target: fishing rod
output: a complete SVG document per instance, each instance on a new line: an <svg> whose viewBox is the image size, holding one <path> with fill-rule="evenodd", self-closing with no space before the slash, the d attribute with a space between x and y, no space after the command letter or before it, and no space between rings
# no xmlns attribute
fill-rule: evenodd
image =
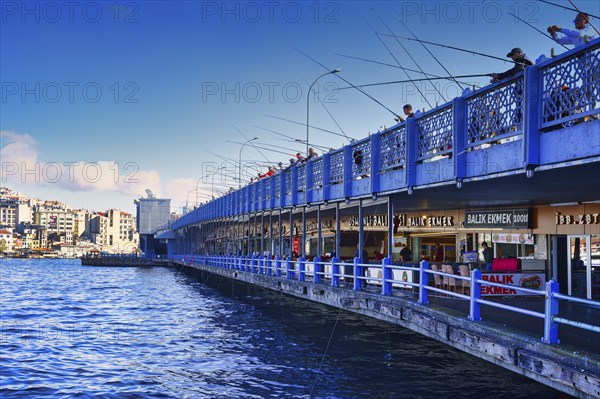
<svg viewBox="0 0 600 399"><path fill-rule="evenodd" d="M305 140L298 139L270 129L255 125L252 126L272 133L273 133L285 138L287 139L279 139L285 141L299 143L305 143ZM324 151L330 150L328 149L330 148L324 146L313 143L311 145Z"/></svg>
<svg viewBox="0 0 600 399"><path fill-rule="evenodd" d="M311 147L314 147L322 151L326 152L331 150L331 148L329 147L324 146L315 144L316 143L310 143ZM279 140L296 143L301 143L305 144L306 142L306 140L300 139L295 139L293 140L280 138Z"/></svg>
<svg viewBox="0 0 600 399"><path fill-rule="evenodd" d="M424 43L420 42L419 42L423 47L436 61L444 70L450 77L452 75L451 74L447 69L439 60L429 49ZM403 22L394 14L394 15L397 19L412 36L417 40L419 40L415 33ZM460 89L464 91L464 87L457 81L453 78L454 82L458 85Z"/></svg>
<svg viewBox="0 0 600 399"><path fill-rule="evenodd" d="M262 146L260 147L255 147L268 151L275 152L281 154L285 154L286 156L290 156L290 153L285 152L272 149L267 147L262 147ZM237 144L245 144L241 142L240 142L225 140L227 142ZM271 165L273 164L272 162ZM292 149L291 151L293 151Z"/></svg>
<svg viewBox="0 0 600 399"><path fill-rule="evenodd" d="M412 80L412 79L408 73L402 66L398 60L394 55L389 48L382 39L378 36L376 32L373 28L364 17L363 19L367 25L376 36L380 42L386 49L388 52L396 62L406 75L408 79ZM414 85L414 86L428 105L432 108L434 107L431 104L417 85ZM393 116L398 117L399 113Z"/></svg>
<svg viewBox="0 0 600 399"><path fill-rule="evenodd" d="M334 117L324 103L320 101L321 104L326 111L339 129L342 133L345 138L351 143L354 140L349 137L346 134L342 128Z"/></svg>
<svg viewBox="0 0 600 399"><path fill-rule="evenodd" d="M527 64L517 62L499 57L483 53L473 51L461 48L433 42L406 37L402 36L390 35L382 33L378 33L379 35L384 36L394 36L400 39L419 42L432 45L459 51L481 56L502 61L508 63L521 65L525 65Z"/></svg>
<svg viewBox="0 0 600 399"><path fill-rule="evenodd" d="M254 140L249 139L242 133L240 129L239 129L234 125L232 125L240 134L246 141L248 143L254 148L256 149L261 156L263 156L267 162L270 162L270 160L257 148L253 142ZM239 144L243 144L245 143L241 143Z"/></svg>
<svg viewBox="0 0 600 399"><path fill-rule="evenodd" d="M534 26L520 18L513 14L509 12L508 14L512 16L518 20L524 23L538 32L544 36L548 38L553 41L555 40L550 36ZM562 44L558 43L559 44L564 48L568 50L569 50L569 48Z"/></svg>
<svg viewBox="0 0 600 399"><path fill-rule="evenodd" d="M582 12L573 2L572 0L569 0L569 2L589 24L599 36L600 34L600 32L593 26L589 20L586 15L587 13Z"/></svg>
<svg viewBox="0 0 600 399"><path fill-rule="evenodd" d="M423 81L438 80L452 80L453 77L441 77L437 78L417 79L384 82L367 84L359 85L356 87L366 87L386 85L392 84L407 83ZM493 74L477 74L475 75L469 75L455 76L455 78L483 77L491 77ZM335 89L338 90L349 89L353 87L342 87Z"/></svg>
<svg viewBox="0 0 600 399"><path fill-rule="evenodd" d="M537 0L537 1L551 5L567 10L571 11L580 12L578 9L575 9L563 6L549 1L541 0ZM600 19L600 17L587 13L589 16L598 19Z"/></svg>
<svg viewBox="0 0 600 399"><path fill-rule="evenodd" d="M269 144L269 146L285 150L291 151L293 152L297 150L285 147L275 145L271 144ZM236 142L225 140L227 142L238 144L240 143ZM269 164L272 165L272 163Z"/></svg>
<svg viewBox="0 0 600 399"><path fill-rule="evenodd" d="M397 116L397 113L396 113L387 107L382 103L364 91L359 88L355 88L369 98L378 104L389 112L395 116ZM291 47L302 54L325 69L326 69L330 71L332 70L328 68L307 54L298 49L294 47ZM339 74L335 74L335 76L342 80L351 86L355 86L350 82ZM306 126L305 124L302 125Z"/></svg>
<svg viewBox="0 0 600 399"><path fill-rule="evenodd" d="M404 50L411 59L422 73L424 73L423 69L420 66L409 51L406 48L397 38L396 40L397 42ZM446 98L442 95L441 91L432 83L430 82L431 84L444 102L447 102ZM392 30L379 15L377 15L377 16L381 22L391 34L393 34ZM376 35L377 35L375 31L372 32Z"/></svg>
<svg viewBox="0 0 600 399"><path fill-rule="evenodd" d="M361 60L367 62L378 64L395 68L401 69L399 66L385 63L364 58L353 56L336 53L333 54L335 55L353 59ZM441 77L435 74L423 72L408 68L404 68L408 71L426 75L426 76L437 77ZM467 82L460 82L466 85L471 85L471 83ZM382 34L378 34L384 36L392 36L394 35ZM508 61L502 59L503 61L508 62ZM413 38L409 40L414 40Z"/></svg>
<svg viewBox="0 0 600 399"><path fill-rule="evenodd" d="M270 115L266 115L264 116L268 117L285 121L296 124L301 125L306 127L306 123L299 122L280 117L278 117ZM318 130L335 135L341 137L345 137L345 136L339 133L335 132L325 129L309 125L310 128ZM351 84L350 88L355 86Z"/></svg>

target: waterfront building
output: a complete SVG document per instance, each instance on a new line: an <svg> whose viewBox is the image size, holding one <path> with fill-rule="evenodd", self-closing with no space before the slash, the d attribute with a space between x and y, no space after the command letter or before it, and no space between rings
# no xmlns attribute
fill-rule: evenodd
<svg viewBox="0 0 600 399"><path fill-rule="evenodd" d="M15 228L17 224L18 206L18 199L14 197L4 197L0 199L0 227L6 227Z"/></svg>
<svg viewBox="0 0 600 399"><path fill-rule="evenodd" d="M15 244L14 235L12 230L4 229L0 229L0 254L10 254L14 253L15 249Z"/></svg>
<svg viewBox="0 0 600 399"><path fill-rule="evenodd" d="M136 212L137 230L139 234L139 249L147 256L152 257L159 254L166 254L166 248L155 238L155 234L162 229L170 229L171 220L170 199L165 199L157 198L150 190L146 190L147 198L140 198L133 201L136 206Z"/></svg>

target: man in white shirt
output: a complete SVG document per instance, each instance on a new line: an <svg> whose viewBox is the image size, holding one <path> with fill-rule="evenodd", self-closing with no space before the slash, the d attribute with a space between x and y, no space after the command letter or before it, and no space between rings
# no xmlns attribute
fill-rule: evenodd
<svg viewBox="0 0 600 399"><path fill-rule="evenodd" d="M589 15L582 13L578 13L574 21L575 26L575 30L561 28L560 26L554 25L548 27L547 30L555 42L565 45L572 45L576 47L580 46L596 38L595 32L594 32L589 24ZM556 32L562 33L563 35L559 37Z"/></svg>

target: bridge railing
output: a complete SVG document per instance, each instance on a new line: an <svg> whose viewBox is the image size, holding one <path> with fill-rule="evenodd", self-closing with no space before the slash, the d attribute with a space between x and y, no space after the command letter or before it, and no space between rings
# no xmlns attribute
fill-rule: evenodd
<svg viewBox="0 0 600 399"><path fill-rule="evenodd" d="M562 324L594 332L600 333L600 326L569 319L559 316L559 300L576 302L594 309L600 309L600 302L559 294L559 284L554 280L549 280L541 290L484 280L479 269L472 270L469 276L461 276L431 269L427 261L421 261L418 266L410 264L394 265L385 257L380 264L363 264L355 257L352 263L341 262L339 258L334 258L330 261L323 261L317 257L310 261L302 257L295 261L281 257L261 256L229 256L172 255L172 259L187 265L198 264L236 270L244 272L300 281L317 285L327 284L336 287L341 287L342 278L349 289L356 291L366 290L376 295L390 296L402 292L406 296L407 289L417 295L419 304L428 305L430 291L451 298L469 301L468 319L474 322L481 321L481 306L488 306L544 320L544 334L541 341L550 344L559 344L558 325ZM496 287L509 290L517 290L526 294L544 297L544 311L541 312L482 298L483 287ZM454 279L469 283L469 295L452 290L446 285L440 287L430 282L430 276L436 276L446 279ZM419 277L414 280L402 278L396 280L394 271L413 272ZM381 289L373 291L373 286Z"/></svg>
<svg viewBox="0 0 600 399"><path fill-rule="evenodd" d="M404 167L406 162L406 148L407 144L406 129L406 124L404 123L380 133L380 162L379 169L381 172L385 172Z"/></svg>
<svg viewBox="0 0 600 399"><path fill-rule="evenodd" d="M541 87L541 119L540 128L545 129L557 126L566 126L585 117L598 113L598 107L600 107L600 43L596 40L592 45L585 47L584 46L564 54L553 60L544 62L539 66Z"/></svg>
<svg viewBox="0 0 600 399"><path fill-rule="evenodd" d="M466 125L466 148L471 149L489 143L496 142L503 139L523 133L525 84L523 73L497 85L493 85L480 90L466 97Z"/></svg>
<svg viewBox="0 0 600 399"><path fill-rule="evenodd" d="M453 104L437 108L432 112L426 114L422 117L416 119L417 129L417 162L422 162L434 157L452 153L453 149Z"/></svg>

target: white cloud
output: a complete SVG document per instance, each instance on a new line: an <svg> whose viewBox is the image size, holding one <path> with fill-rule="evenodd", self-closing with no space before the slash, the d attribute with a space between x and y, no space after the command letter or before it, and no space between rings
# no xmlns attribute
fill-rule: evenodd
<svg viewBox="0 0 600 399"><path fill-rule="evenodd" d="M0 131L0 178L2 183L7 183L11 181L19 181L23 165L35 165L38 159L37 142L33 137L28 134L21 134L10 131Z"/></svg>
<svg viewBox="0 0 600 399"><path fill-rule="evenodd" d="M15 185L24 190L29 186L52 188L70 191L93 192L113 192L132 197L144 193L144 189L150 189L158 195L162 194L160 176L157 170L141 170L137 164L130 162L123 164L108 160L90 162L86 161L60 161L45 162L37 149L37 142L32 136L9 131L0 131L0 159L1 163L0 174L0 180L3 185Z"/></svg>
<svg viewBox="0 0 600 399"><path fill-rule="evenodd" d="M116 199L115 195L122 196L126 203L139 196L145 196L145 190L150 188L156 196L170 198L174 209L186 204L190 206L205 202L211 198L212 189L216 189L215 196L227 188L222 185L233 176L233 171L228 171L229 175L218 174L210 178L177 178L168 182L162 182L158 170L143 170L135 162L119 163L110 160L92 161L45 161L45 154L38 151L38 142L30 135L6 131L2 131L0 137L0 159L2 166L0 177L1 184L21 191L25 194L36 192L42 192L49 197L44 199L53 199L64 197L65 192L70 193L73 198L89 198L89 204L98 198L92 196L96 193L106 197ZM204 174L217 171L216 166L211 164ZM88 204L73 204L78 207L86 207ZM107 208L115 205L106 203ZM50 197L56 194L56 198Z"/></svg>

